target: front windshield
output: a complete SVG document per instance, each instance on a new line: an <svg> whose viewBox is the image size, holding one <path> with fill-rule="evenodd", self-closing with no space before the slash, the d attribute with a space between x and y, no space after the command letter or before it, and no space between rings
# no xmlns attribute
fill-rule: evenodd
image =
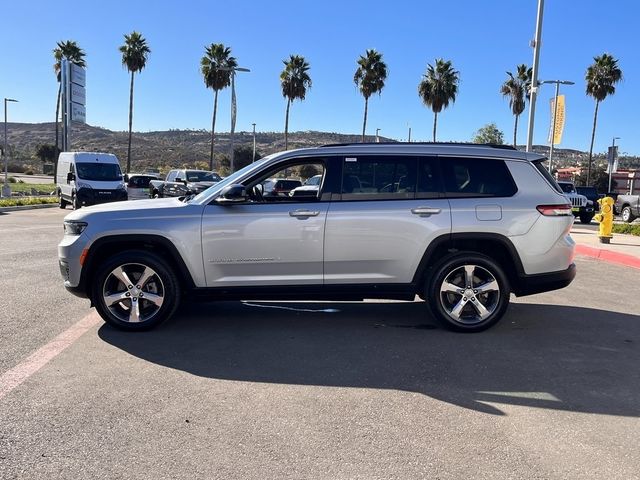
<svg viewBox="0 0 640 480"><path fill-rule="evenodd" d="M248 165L225 178L221 181L213 185L189 200L189 203L198 203L211 195L211 193L217 192L229 185L236 183L236 180L244 176L253 170L260 168L265 163L269 161L275 154L268 156Z"/></svg>
<svg viewBox="0 0 640 480"><path fill-rule="evenodd" d="M122 181L122 176L120 168L118 164L110 163L86 162L84 163L76 163L77 177L80 179L92 181Z"/></svg>
<svg viewBox="0 0 640 480"><path fill-rule="evenodd" d="M575 191L573 185L569 183L561 183L559 184L564 193L574 193Z"/></svg>
<svg viewBox="0 0 640 480"><path fill-rule="evenodd" d="M216 182L220 180L220 178L217 174L213 172L201 171L186 171L186 180L189 182Z"/></svg>

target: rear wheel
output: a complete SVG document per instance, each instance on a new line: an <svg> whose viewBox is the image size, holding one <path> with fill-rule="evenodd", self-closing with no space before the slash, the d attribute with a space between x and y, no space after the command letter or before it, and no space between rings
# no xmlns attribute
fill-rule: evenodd
<svg viewBox="0 0 640 480"><path fill-rule="evenodd" d="M93 281L92 290L93 303L101 317L112 326L124 330L147 330L156 326L171 316L178 306L180 294L179 283L170 266L160 256L144 251L128 251L114 256L104 262L98 269Z"/></svg>
<svg viewBox="0 0 640 480"><path fill-rule="evenodd" d="M59 207L61 209L65 209L68 202L63 198L61 192L58 193Z"/></svg>
<svg viewBox="0 0 640 480"><path fill-rule="evenodd" d="M635 218L629 206L625 206L622 210L621 215L624 222L628 223L632 222Z"/></svg>
<svg viewBox="0 0 640 480"><path fill-rule="evenodd" d="M71 200L72 208L75 210L79 209L81 206L78 200L76 195L73 195Z"/></svg>
<svg viewBox="0 0 640 480"><path fill-rule="evenodd" d="M432 312L444 325L453 330L465 332L475 332L484 330L496 324L503 316L508 306L510 291L508 280L499 264L484 255L469 252L456 254L441 261L433 270L434 274L428 282L426 295Z"/></svg>

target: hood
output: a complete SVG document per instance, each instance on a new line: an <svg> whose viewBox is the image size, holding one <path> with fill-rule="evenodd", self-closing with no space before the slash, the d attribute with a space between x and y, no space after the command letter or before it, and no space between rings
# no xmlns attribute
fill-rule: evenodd
<svg viewBox="0 0 640 480"><path fill-rule="evenodd" d="M140 212L156 210L182 208L188 205L177 198L171 198L149 199L142 200L113 202L81 208L72 212L65 217L65 220L82 220L90 215L98 213L121 212Z"/></svg>

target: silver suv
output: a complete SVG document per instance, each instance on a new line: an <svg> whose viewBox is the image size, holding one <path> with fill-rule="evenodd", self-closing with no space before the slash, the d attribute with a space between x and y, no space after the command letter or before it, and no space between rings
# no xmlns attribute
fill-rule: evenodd
<svg viewBox="0 0 640 480"><path fill-rule="evenodd" d="M493 325L505 314L511 293L520 296L566 287L575 277L574 242L568 234L574 220L569 202L542 164L545 157L508 148L475 145L396 143L336 145L282 152L253 163L196 196L106 204L74 211L64 219L65 234L59 246L59 259L65 287L74 294L89 298L103 319L115 327L130 330L149 329L171 316L187 293L190 299L251 299L360 300L367 298L414 300L416 295L425 300L431 314L450 328L461 331L480 331ZM307 178L322 175L318 191L314 196L266 196L262 184L270 178Z"/></svg>

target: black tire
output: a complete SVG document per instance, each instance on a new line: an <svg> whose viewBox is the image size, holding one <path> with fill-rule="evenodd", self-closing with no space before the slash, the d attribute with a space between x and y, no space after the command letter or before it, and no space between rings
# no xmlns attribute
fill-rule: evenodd
<svg viewBox="0 0 640 480"><path fill-rule="evenodd" d="M77 199L77 197L78 196L74 195L72 197L71 203L73 210L77 210L77 209L81 208L81 206Z"/></svg>
<svg viewBox="0 0 640 480"><path fill-rule="evenodd" d="M589 224L593 218L594 215L592 214L587 213L585 214L580 214L579 219L580 217L580 222L583 224Z"/></svg>
<svg viewBox="0 0 640 480"><path fill-rule="evenodd" d="M623 221L627 223L632 223L635 218L631 210L631 207L627 206L626 206L622 209L621 216Z"/></svg>
<svg viewBox="0 0 640 480"><path fill-rule="evenodd" d="M508 307L510 295L510 288L508 280L501 266L489 257L472 252L461 252L445 258L432 269L432 273L426 282L426 296L429 307L435 317L449 329L461 332L476 332L488 329L494 325L502 318ZM471 285L463 285L467 282L465 265L471 269L473 281ZM477 287L486 287L487 291L483 293ZM486 309L481 313L482 308Z"/></svg>
<svg viewBox="0 0 640 480"><path fill-rule="evenodd" d="M59 208L61 209L65 209L68 202L63 198L61 192L58 193L59 201Z"/></svg>
<svg viewBox="0 0 640 480"><path fill-rule="evenodd" d="M130 331L148 330L155 327L173 315L180 302L180 289L179 282L170 265L156 254L140 250L130 250L115 255L107 259L97 269L92 282L92 301L100 316L109 324L118 329ZM119 278L123 275L116 272L118 268L123 269L127 277L132 283L128 286ZM148 274L147 280L141 285L136 285L144 271ZM109 298L114 301L108 306ZM134 309L135 301L139 307ZM160 298L161 304L157 304Z"/></svg>

